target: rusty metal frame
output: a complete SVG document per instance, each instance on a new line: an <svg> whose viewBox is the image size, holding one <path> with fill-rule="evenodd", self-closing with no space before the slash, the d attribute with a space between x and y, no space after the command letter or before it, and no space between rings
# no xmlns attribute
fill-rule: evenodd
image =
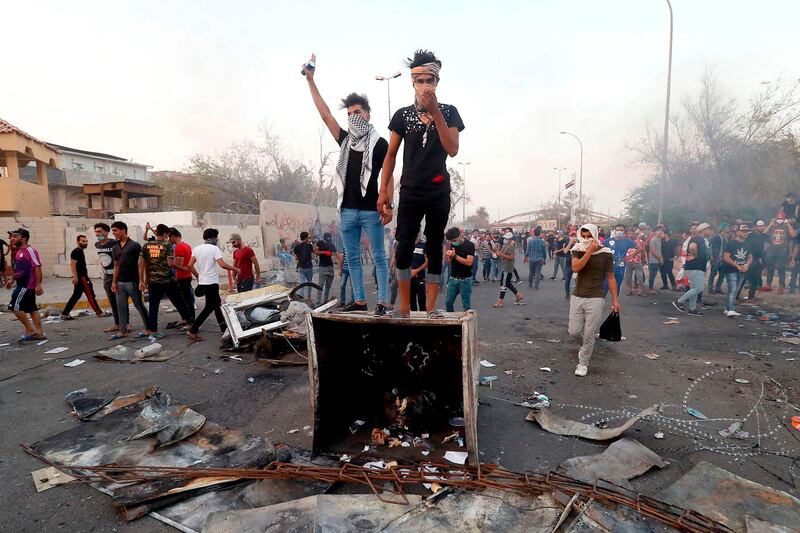
<svg viewBox="0 0 800 533"><path fill-rule="evenodd" d="M622 505L635 510L642 515L683 531L698 533L712 532L733 533L731 529L695 511L678 507L606 482L589 484L568 477L556 472L542 473L531 472L517 473L493 464L485 464L478 467L425 463L417 465L401 465L379 470L345 463L342 467L309 466L290 463L274 462L263 469L209 468L110 465L90 466L57 464L44 458L28 447L22 446L26 451L46 463L85 482L97 482L132 483L162 479L210 478L267 479L304 479L335 483L341 482L366 485L385 503L408 503L403 487L431 482L432 474L436 476L435 482L442 486L464 489L479 490L490 488L532 495L555 491L585 499L593 499L601 503ZM385 499L380 495L384 491L400 496L403 500ZM394 483L395 490L386 490L376 486L384 482Z"/></svg>

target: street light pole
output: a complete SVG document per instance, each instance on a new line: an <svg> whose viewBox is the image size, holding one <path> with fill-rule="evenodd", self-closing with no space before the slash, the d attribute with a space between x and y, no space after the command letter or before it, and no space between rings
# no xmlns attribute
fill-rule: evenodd
<svg viewBox="0 0 800 533"><path fill-rule="evenodd" d="M579 181L579 189L578 210L579 214L582 209L582 178L583 156L583 146L581 141L579 137L572 133L565 131L561 131L560 134L564 135L568 135L574 137L578 141L580 148L580 158Z"/></svg>
<svg viewBox="0 0 800 533"><path fill-rule="evenodd" d="M458 164L462 166L463 172L463 189L462 196L463 194L462 203L462 219L465 225L466 221L466 216L465 212L466 202L466 167L472 163L470 162L458 162Z"/></svg>
<svg viewBox="0 0 800 533"><path fill-rule="evenodd" d="M389 114L390 120L392 116L391 108L390 85L390 81L402 75L399 71L389 76L377 76L374 78L378 81L387 81L387 98Z"/></svg>
<svg viewBox="0 0 800 533"><path fill-rule="evenodd" d="M556 215L557 227L560 227L560 215L559 217L561 206L561 172L567 170L566 166L565 168L552 167L558 174L558 181L557 204L557 208Z"/></svg>
<svg viewBox="0 0 800 533"><path fill-rule="evenodd" d="M658 203L657 224L663 224L663 202L664 190L668 169L668 144L669 122L670 107L671 85L672 53L673 37L673 12L670 0L666 0L669 10L670 20L669 43L667 84L663 141L661 169L661 176L659 181L658 194Z"/></svg>

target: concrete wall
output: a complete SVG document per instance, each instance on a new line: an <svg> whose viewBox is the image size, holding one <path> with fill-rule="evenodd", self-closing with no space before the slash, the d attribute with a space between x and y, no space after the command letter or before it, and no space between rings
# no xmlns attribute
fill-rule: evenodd
<svg viewBox="0 0 800 533"><path fill-rule="evenodd" d="M203 215L201 225L205 227L215 227L219 225L258 226L259 224L259 215L249 214L225 213L216 213L208 212Z"/></svg>
<svg viewBox="0 0 800 533"><path fill-rule="evenodd" d="M155 228L157 224L161 223L171 227L174 226L197 226L197 214L193 211L175 211L171 212L126 213L119 213L115 215L115 219L123 221L129 226L139 226L144 228L148 222Z"/></svg>

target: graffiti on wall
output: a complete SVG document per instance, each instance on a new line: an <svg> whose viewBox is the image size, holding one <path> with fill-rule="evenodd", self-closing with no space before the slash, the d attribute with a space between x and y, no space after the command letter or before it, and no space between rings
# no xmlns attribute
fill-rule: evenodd
<svg viewBox="0 0 800 533"><path fill-rule="evenodd" d="M308 204L263 200L260 205L260 223L263 240L267 256L274 255L274 245L283 237L290 246L298 237L301 232L308 231L312 238L321 236L328 231L333 235L335 240L339 238L339 215L338 210L334 208L318 207Z"/></svg>

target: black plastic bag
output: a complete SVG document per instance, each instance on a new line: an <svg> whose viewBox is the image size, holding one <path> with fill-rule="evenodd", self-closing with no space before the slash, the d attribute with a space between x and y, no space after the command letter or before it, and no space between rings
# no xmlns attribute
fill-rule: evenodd
<svg viewBox="0 0 800 533"><path fill-rule="evenodd" d="M621 322L619 313L612 311L599 329L599 338L604 340L618 342L616 341L621 341L622 337L621 328Z"/></svg>

